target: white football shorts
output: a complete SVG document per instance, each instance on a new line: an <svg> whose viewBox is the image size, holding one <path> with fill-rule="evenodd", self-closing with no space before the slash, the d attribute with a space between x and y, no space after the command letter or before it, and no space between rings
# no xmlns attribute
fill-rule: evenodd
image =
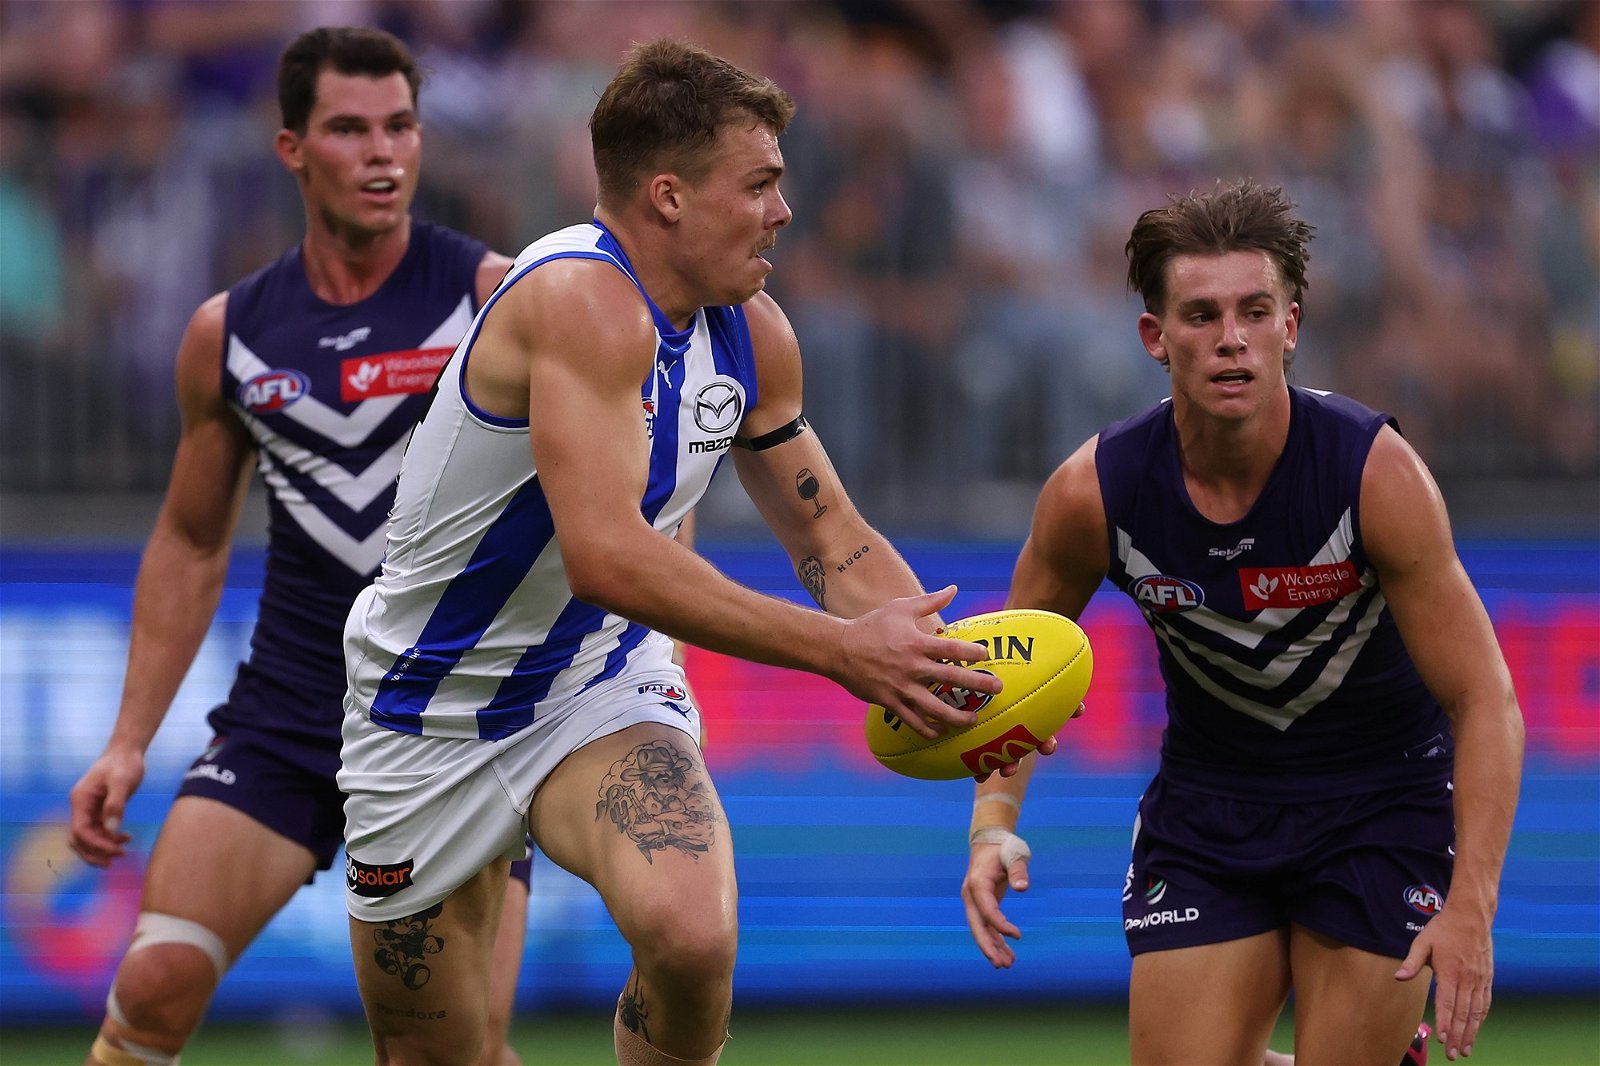
<svg viewBox="0 0 1600 1066"><path fill-rule="evenodd" d="M648 641L620 675L540 710L532 725L499 741L421 736L391 730L369 721L366 707L346 694L341 768L336 779L345 795L347 908L352 917L366 921L386 921L415 914L436 904L498 857L523 859L527 813L536 789L566 756L593 741L639 723L654 722L680 729L698 746L701 716L690 700L684 672L671 661L671 642Z"/></svg>

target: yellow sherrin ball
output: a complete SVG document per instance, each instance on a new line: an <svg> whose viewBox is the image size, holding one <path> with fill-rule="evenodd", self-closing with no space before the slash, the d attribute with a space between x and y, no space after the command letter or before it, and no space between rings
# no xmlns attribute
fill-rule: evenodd
<svg viewBox="0 0 1600 1066"><path fill-rule="evenodd" d="M1062 615L1040 610L1006 610L964 618L945 626L946 637L979 643L988 648L989 658L966 665L1001 678L1004 690L996 696L939 683L930 690L950 706L977 712L976 723L966 729L949 729L936 739L925 739L883 706L871 705L864 723L869 749L884 766L908 777L931 780L957 779L992 772L1034 750L1075 715L1089 687L1093 670L1093 653L1086 635L1076 623Z"/></svg>

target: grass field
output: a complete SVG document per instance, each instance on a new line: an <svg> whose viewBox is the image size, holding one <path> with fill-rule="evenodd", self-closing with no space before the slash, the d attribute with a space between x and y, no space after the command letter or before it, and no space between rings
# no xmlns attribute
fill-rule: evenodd
<svg viewBox="0 0 1600 1066"><path fill-rule="evenodd" d="M937 1002L920 1008L903 1005L887 1007L880 1013L827 1011L780 1013L753 1010L737 1013L723 1063L727 1066L1065 1066L1127 1063L1124 1017L1119 1008L1050 1006L962 1009ZM1509 999L1498 1001L1469 1062L1473 1066L1579 1066L1600 1064L1600 1014L1593 1000ZM304 1021L275 1027L216 1025L205 1028L182 1057L185 1066L338 1066L371 1063L365 1031L346 1022L316 1024ZM597 1015L559 1015L523 1021L513 1033L513 1043L529 1066L605 1066L612 1063L609 1018ZM0 1032L0 1062L8 1066L64 1066L81 1063L90 1034L80 1031L11 1028ZM1293 1040L1286 1025L1273 1046L1288 1051ZM1434 1044L1432 1063L1443 1064L1447 1059Z"/></svg>

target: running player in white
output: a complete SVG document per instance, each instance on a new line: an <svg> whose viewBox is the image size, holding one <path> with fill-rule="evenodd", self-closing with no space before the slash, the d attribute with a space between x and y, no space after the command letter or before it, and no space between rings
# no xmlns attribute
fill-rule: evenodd
<svg viewBox="0 0 1600 1066"><path fill-rule="evenodd" d="M999 681L954 664L983 650L933 634L954 589L926 595L904 561L853 507L802 414L800 350L781 310L763 292L768 250L791 215L778 189L784 163L777 144L794 106L784 91L692 46L664 40L634 48L602 95L590 120L600 192L594 221L552 234L525 250L455 353L404 459L384 570L353 608L345 639L351 680L343 747L353 955L379 1062L455 1062L474 1054L505 863L530 831L544 854L597 887L634 956L613 1024L619 1063L716 1062L727 1033L738 906L729 828L696 742L699 716L670 657L669 635L708 649L831 677L859 698L887 705L924 736L974 717L941 704L927 688L938 680L993 692ZM743 484L789 554L800 579L826 614L761 595L734 583L670 538L730 449Z"/></svg>

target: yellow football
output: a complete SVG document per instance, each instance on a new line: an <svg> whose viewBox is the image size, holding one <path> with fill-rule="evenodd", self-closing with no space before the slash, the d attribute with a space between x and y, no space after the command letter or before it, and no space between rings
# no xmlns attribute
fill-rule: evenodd
<svg viewBox="0 0 1600 1066"><path fill-rule="evenodd" d="M967 666L996 675L1004 683L1002 692L992 695L940 683L930 690L949 705L978 713L974 725L964 729L949 729L933 741L918 734L893 713L878 705L869 706L865 724L868 748L883 765L900 774L925 780L950 780L991 772L1035 750L1075 715L1089 687L1093 670L1093 653L1086 635L1076 623L1062 615L1040 610L1006 610L968 617L946 625L944 636L984 644L990 657Z"/></svg>

